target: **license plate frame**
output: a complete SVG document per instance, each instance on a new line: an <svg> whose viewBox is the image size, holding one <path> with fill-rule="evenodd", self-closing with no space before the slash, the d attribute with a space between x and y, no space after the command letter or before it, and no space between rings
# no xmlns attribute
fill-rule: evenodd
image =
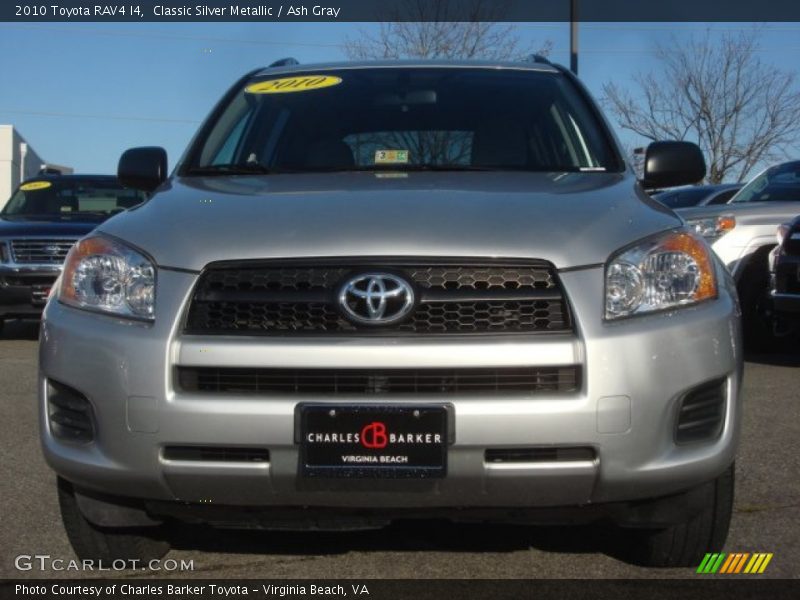
<svg viewBox="0 0 800 600"><path fill-rule="evenodd" d="M300 475L307 478L396 479L420 479L443 478L447 472L447 449L453 438L452 433L453 416L452 405L442 404L349 404L305 403L298 405L296 413L296 440L300 447Z"/></svg>

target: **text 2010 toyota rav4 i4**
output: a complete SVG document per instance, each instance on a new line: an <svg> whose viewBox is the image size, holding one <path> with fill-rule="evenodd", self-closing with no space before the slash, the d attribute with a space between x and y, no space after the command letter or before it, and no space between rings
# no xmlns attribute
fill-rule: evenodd
<svg viewBox="0 0 800 600"><path fill-rule="evenodd" d="M79 557L99 559L146 559L167 552L162 526L176 519L228 526L341 528L379 526L395 518L442 517L458 520L564 521L610 519L623 527L638 560L651 565L691 565L726 541L733 496L733 466L740 424L741 348L737 305L731 279L705 243L670 211L645 195L596 105L571 73L541 60L525 63L402 62L300 66L292 60L248 74L224 95L169 178L162 148L129 149L119 161L123 184L156 193L148 202L103 224L69 253L59 286L46 308L41 335L41 432L45 457L58 474L60 504L67 533ZM654 187L700 180L706 167L696 145L662 141L648 148L646 177Z"/></svg>

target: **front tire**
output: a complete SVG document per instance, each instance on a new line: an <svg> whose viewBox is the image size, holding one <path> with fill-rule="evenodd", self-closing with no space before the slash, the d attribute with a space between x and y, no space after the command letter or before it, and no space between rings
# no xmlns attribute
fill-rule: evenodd
<svg viewBox="0 0 800 600"><path fill-rule="evenodd" d="M95 526L83 516L77 503L72 485L62 478L58 478L58 498L62 520L70 543L78 558L82 560L93 560L106 567L117 565L124 560L129 568L146 566L149 561L162 558L170 549L169 542L154 537L158 532L158 528L108 528Z"/></svg>
<svg viewBox="0 0 800 600"><path fill-rule="evenodd" d="M734 493L735 465L731 465L723 474L714 481L714 491L707 505L702 510L685 521L663 529L635 530L628 530L630 538L629 548L631 561L642 566L655 567L698 567L706 553L721 552L727 538L732 512Z"/></svg>

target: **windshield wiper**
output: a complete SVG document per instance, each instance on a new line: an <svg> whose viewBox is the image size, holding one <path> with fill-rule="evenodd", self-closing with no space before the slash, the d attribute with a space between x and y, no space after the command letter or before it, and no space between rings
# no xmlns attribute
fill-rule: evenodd
<svg viewBox="0 0 800 600"><path fill-rule="evenodd" d="M559 167L535 168L523 166L488 166L426 163L414 164L387 164L321 167L297 168L273 168L257 163L244 163L242 164L229 164L209 165L191 168L186 171L186 175L197 176L247 175L260 174L307 173L356 172L403 172L418 171L451 172L474 171L478 172L507 171L534 172L580 172L580 167Z"/></svg>
<svg viewBox="0 0 800 600"><path fill-rule="evenodd" d="M82 216L89 216L106 217L112 214L110 211L74 211L76 212L64 213L62 214L81 217Z"/></svg>
<svg viewBox="0 0 800 600"><path fill-rule="evenodd" d="M305 169L297 172L311 173L316 172L408 172L413 171L458 172L465 171L488 172L510 171L521 172L584 172L576 167L556 167L538 168L523 166L507 166L501 165L493 166L443 164L422 163L418 164L390 164L384 164L319 168Z"/></svg>
<svg viewBox="0 0 800 600"><path fill-rule="evenodd" d="M421 164L399 165L398 166L401 170L416 171L491 171L502 170L502 167L495 167L468 165L442 164L422 163Z"/></svg>
<svg viewBox="0 0 800 600"><path fill-rule="evenodd" d="M277 171L259 163L236 163L209 165L189 168L186 172L187 175L227 175L250 174L271 174Z"/></svg>
<svg viewBox="0 0 800 600"><path fill-rule="evenodd" d="M292 172L309 173L352 172L397 172L420 171L490 171L503 170L503 167L486 167L466 165L448 165L426 164L390 164L363 165L334 167L316 167L294 171Z"/></svg>

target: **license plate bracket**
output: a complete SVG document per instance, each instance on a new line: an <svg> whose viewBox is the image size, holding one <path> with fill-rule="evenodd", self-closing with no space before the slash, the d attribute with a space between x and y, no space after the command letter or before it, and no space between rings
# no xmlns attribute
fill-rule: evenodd
<svg viewBox="0 0 800 600"><path fill-rule="evenodd" d="M298 433L300 448L300 472L303 477L360 478L439 478L446 476L448 435L450 416L449 406L443 405L418 405L302 404L298 406Z"/></svg>

